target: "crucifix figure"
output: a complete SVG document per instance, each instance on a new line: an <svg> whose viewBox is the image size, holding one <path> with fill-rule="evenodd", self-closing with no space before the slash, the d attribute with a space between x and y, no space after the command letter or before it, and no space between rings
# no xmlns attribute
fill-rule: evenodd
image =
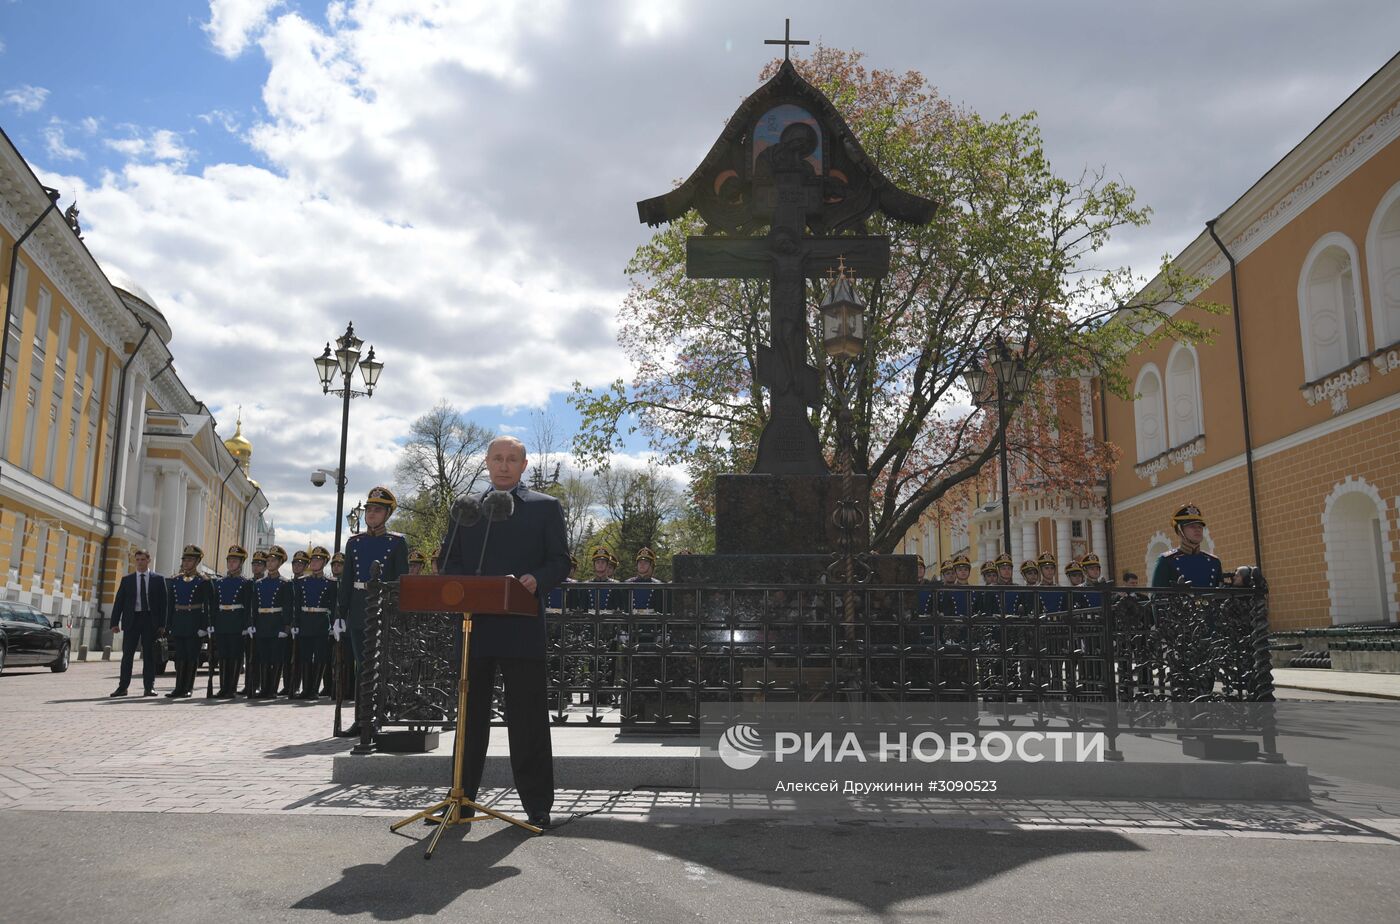
<svg viewBox="0 0 1400 924"><path fill-rule="evenodd" d="M801 77L786 56L786 49L803 42L789 38L767 42L785 45L785 58L774 78L743 102L699 168L677 190L637 204L641 221L654 225L676 219L694 207L705 221L708 233L687 239L687 275L692 278L754 278L770 280L770 344L758 348L756 378L770 393L769 414L758 444L754 473L790 475L823 475L829 473L808 410L820 407L822 378L809 360L806 280L822 278L842 261L848 278L882 277L889 269L889 238L864 234L864 220L878 210L896 220L924 224L933 218L935 203L898 189L872 162L828 98Z"/></svg>

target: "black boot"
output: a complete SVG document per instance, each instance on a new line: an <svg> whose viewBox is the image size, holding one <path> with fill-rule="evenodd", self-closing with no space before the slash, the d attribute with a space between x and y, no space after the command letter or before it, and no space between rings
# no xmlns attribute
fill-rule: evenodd
<svg viewBox="0 0 1400 924"><path fill-rule="evenodd" d="M164 698L178 698L183 696L184 670L184 661L178 661L174 663L176 667L175 674L175 687L170 691L164 695Z"/></svg>

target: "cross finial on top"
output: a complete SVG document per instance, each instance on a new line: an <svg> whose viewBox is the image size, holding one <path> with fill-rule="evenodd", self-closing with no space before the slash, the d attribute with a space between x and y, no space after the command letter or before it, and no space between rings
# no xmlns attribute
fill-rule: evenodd
<svg viewBox="0 0 1400 924"><path fill-rule="evenodd" d="M844 255L838 255L838 274L839 278L846 279L847 277L847 269L844 260Z"/></svg>
<svg viewBox="0 0 1400 924"><path fill-rule="evenodd" d="M790 19L785 19L785 35L783 40L765 40L763 44L778 45L783 45L785 61L790 60L790 52L791 46L800 45L810 45L810 41L804 40L792 40L790 37Z"/></svg>

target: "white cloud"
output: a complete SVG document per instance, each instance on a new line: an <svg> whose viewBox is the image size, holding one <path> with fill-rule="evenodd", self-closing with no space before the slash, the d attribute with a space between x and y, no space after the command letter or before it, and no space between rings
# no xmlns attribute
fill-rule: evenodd
<svg viewBox="0 0 1400 924"><path fill-rule="evenodd" d="M46 151L50 157L59 160L80 160L85 159L84 152L66 143L64 126L55 122L47 126L43 131Z"/></svg>
<svg viewBox="0 0 1400 924"><path fill-rule="evenodd" d="M337 464L340 404L317 389L311 357L350 320L387 364L375 397L352 402L349 503L375 483L391 483L397 447L412 420L443 397L463 409L540 406L576 379L595 385L630 373L613 337L625 263L649 232L638 224L632 202L662 192L696 165L773 50L760 44L782 26L766 7L743 0L656 7L641 0L603 4L539 0L493 4L435 0L356 0L328 4L323 21L296 11L321 4L213 0L207 30L214 49L233 58L254 45L266 62L261 115L212 109L186 130L221 124L255 148L256 164L210 163L188 147L204 135L118 126L112 142L128 162L89 181L48 176L46 182L81 195L87 243L102 260L120 266L151 291L174 328L177 367L186 384L218 414L222 434L232 433L236 404L244 407L244 432L254 443L253 473L267 491L284 545L330 540L334 493L310 486L308 471ZM1327 100L1340 100L1366 76L1353 51L1329 71L1278 53L1286 35L1261 36L1256 47L1217 47L1164 14L1138 29L1176 37L1133 52L1135 67L1123 70L1121 55L1063 56L1081 38L1075 18L1049 12L1014 36L991 28L972 8L912 5L876 16L850 18L848 4L810 3L794 34L870 51L869 67L921 70L950 95L988 114L1038 109L1056 171L1074 176L1085 162L1121 170L1160 211L1149 241L1125 239L1127 263L1179 246L1268 167L1244 156L1264 143L1295 142L1329 108L1309 98L1300 114L1280 105L1222 123L1207 105L1220 85L1268 87L1273 73L1313 82ZM1105 92L1104 73L1115 73L1122 94ZM1201 71L1199 60L1227 61L1225 71ZM1241 23L1230 19L1217 32L1226 43ZM1176 49L1200 40L1193 60ZM645 465L646 453L616 463Z"/></svg>
<svg viewBox="0 0 1400 924"><path fill-rule="evenodd" d="M47 88L26 84L5 91L0 97L0 104L12 107L21 113L27 113L39 110L44 104L50 92Z"/></svg>
<svg viewBox="0 0 1400 924"><path fill-rule="evenodd" d="M266 26L273 10L282 5L282 0L210 0L210 21L202 25L216 50L226 58L237 58Z"/></svg>
<svg viewBox="0 0 1400 924"><path fill-rule="evenodd" d="M191 153L179 134L165 129L158 129L143 137L113 138L103 139L105 145L132 160L148 160L171 163L178 166L183 166L188 163Z"/></svg>

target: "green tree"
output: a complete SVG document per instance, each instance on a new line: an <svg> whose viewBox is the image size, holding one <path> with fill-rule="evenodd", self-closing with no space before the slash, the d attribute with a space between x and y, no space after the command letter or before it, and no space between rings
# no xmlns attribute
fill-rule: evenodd
<svg viewBox="0 0 1400 924"><path fill-rule="evenodd" d="M1019 345L1037 382L1092 369L1119 396L1131 391L1120 370L1129 348L1168 337L1191 341L1208 339L1208 329L1171 309L1192 302L1202 283L1177 273L1166 262L1147 296L1138 297L1144 282L1125 268L1102 269L1097 262L1116 231L1147 224L1151 210L1136 203L1133 188L1097 169L1069 180L1053 172L1033 114L987 119L942 100L921 74L866 70L858 54L820 47L798 69L833 101L884 173L897 185L941 203L934 221L920 228L872 217L867 230L892 239L889 275L855 286L866 307L866 350L853 382L854 468L870 476L872 548L889 553L924 509L993 460L1006 434L984 410L967 413L961 376L1000 335ZM694 213L656 232L629 262L630 290L621 309L619 338L636 371L630 382L620 379L597 391L576 384L571 400L583 418L574 453L585 464L600 465L631 431L643 433L665 464L685 464L698 509L711 513L714 474L749 470L768 410L754 377L757 348L768 336L767 284L757 280L694 280L685 276L685 237L703 232ZM1032 424L1054 418L1054 388L1046 385L1012 407L1008 422L1023 418L1015 433L1047 435L1017 446L1046 480L1082 481L1086 464L1100 471L1114 456L1106 447L1059 444L1053 426ZM830 460L835 458L837 397L829 388L812 416ZM811 356L823 357L815 312L823 291L814 284L810 296Z"/></svg>
<svg viewBox="0 0 1400 924"><path fill-rule="evenodd" d="M401 499L395 528L404 533L412 549L432 554L447 532L449 509L458 497L472 490L485 473L485 452L494 433L468 419L445 399L413 422L396 466L396 481Z"/></svg>

